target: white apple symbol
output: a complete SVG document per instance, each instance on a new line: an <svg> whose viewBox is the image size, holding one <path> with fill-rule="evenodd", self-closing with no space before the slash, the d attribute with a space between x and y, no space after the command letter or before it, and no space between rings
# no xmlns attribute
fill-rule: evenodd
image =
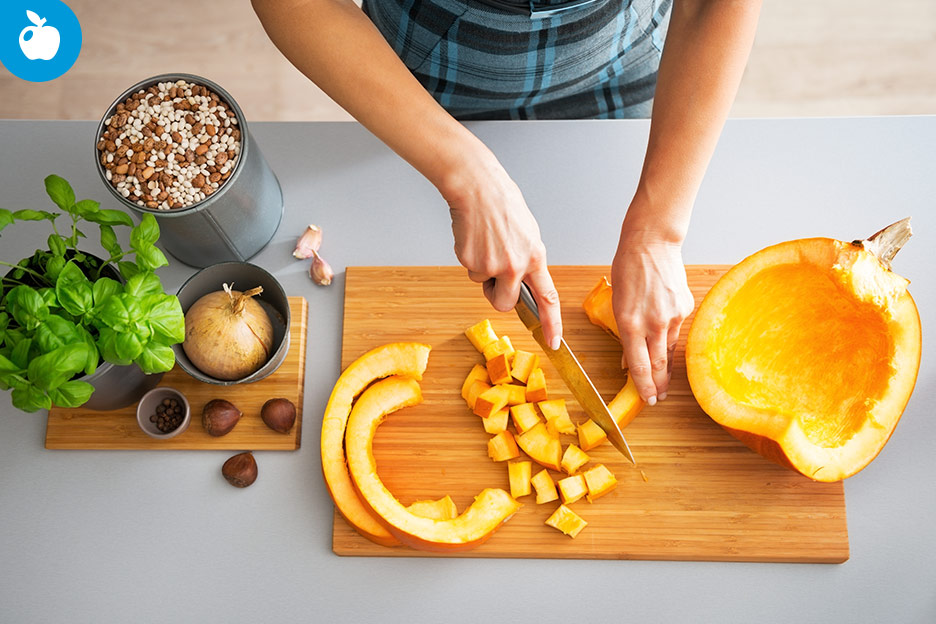
<svg viewBox="0 0 936 624"><path fill-rule="evenodd" d="M60 33L55 27L45 25L46 19L40 17L32 11L27 9L26 13L29 20L35 26L28 26L20 33L19 42L23 54L30 60L40 59L45 60L51 60L57 53L60 43ZM32 36L27 41L26 37L29 32Z"/></svg>

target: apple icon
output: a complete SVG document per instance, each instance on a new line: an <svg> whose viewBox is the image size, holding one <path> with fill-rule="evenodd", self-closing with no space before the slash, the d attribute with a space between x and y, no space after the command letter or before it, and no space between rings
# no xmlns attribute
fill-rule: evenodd
<svg viewBox="0 0 936 624"><path fill-rule="evenodd" d="M19 37L20 48L25 56L30 60L40 59L45 60L52 60L58 51L60 43L60 35L58 29L45 25L46 19L40 17L32 11L26 10L27 18L35 25L24 28Z"/></svg>

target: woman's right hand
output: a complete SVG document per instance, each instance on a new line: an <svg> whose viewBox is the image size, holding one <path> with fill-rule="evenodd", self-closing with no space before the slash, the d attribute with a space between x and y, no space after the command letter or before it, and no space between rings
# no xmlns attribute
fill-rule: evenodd
<svg viewBox="0 0 936 624"><path fill-rule="evenodd" d="M470 280L483 284L483 293L496 310L507 311L512 310L518 301L521 281L529 286L537 303L546 341L554 349L558 347L562 331L559 296L547 267L546 250L541 238L539 228L518 187L492 155L481 166L476 166L471 176L443 193L449 205L457 259L467 269Z"/></svg>

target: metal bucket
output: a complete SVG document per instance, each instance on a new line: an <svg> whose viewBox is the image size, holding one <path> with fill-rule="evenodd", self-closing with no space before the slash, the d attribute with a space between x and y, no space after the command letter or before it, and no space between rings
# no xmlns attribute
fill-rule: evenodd
<svg viewBox="0 0 936 624"><path fill-rule="evenodd" d="M250 133L243 113L230 94L212 81L190 74L165 74L146 79L129 88L112 103L98 125L93 147L99 175L110 192L122 205L139 214L152 213L160 223L160 246L185 264L196 267L205 267L221 262L246 260L258 253L272 238L282 218L284 207L282 190L276 177ZM174 82L179 80L203 86L216 93L235 115L241 132L240 152L230 178L206 199L185 208L166 210L143 208L122 196L106 178L106 170L101 164L96 145L105 128L105 123L116 111L117 105L135 93L162 82Z"/></svg>

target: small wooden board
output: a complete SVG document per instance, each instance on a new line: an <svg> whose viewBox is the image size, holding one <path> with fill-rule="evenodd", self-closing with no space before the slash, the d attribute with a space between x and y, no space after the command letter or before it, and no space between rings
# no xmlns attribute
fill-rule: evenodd
<svg viewBox="0 0 936 624"><path fill-rule="evenodd" d="M243 450L295 450L300 447L304 385L308 304L304 297L289 297L291 321L289 350L284 361L274 373L255 383L229 386L217 386L196 380L177 365L162 378L159 385L173 387L184 393L190 403L192 418L188 429L174 438L154 440L141 431L136 421L136 405L113 411L97 411L78 408L54 408L49 412L45 446L49 449L68 449ZM213 398L223 398L235 404L243 413L241 420L231 432L222 437L213 437L207 434L201 424L201 414L204 405ZM260 419L260 409L265 401L276 397L286 397L297 406L297 422L289 434L280 434L269 429Z"/></svg>
<svg viewBox="0 0 936 624"><path fill-rule="evenodd" d="M519 499L525 506L480 548L451 556L482 557L569 558L807 562L838 563L849 558L843 483L818 483L763 459L724 431L700 409L689 389L683 354L690 318L684 325L668 398L657 406L646 408L624 432L647 480L607 443L589 452L593 464L604 463L617 475L619 487L594 503L579 501L570 506L590 524L574 540L543 524L559 503L536 505L532 496ZM507 465L491 461L486 455L487 434L459 395L462 382L474 363L483 361L462 333L466 327L489 317L498 335L508 334L516 347L538 353L539 349L514 313L496 313L460 267L348 267L346 283L342 367L375 346L394 341L421 341L433 347L421 386L426 402L391 415L378 431L374 449L383 483L405 504L450 494L461 513L484 487L508 487ZM610 400L625 382L620 366L621 348L616 339L589 323L580 304L607 267L554 267L550 268L563 302L564 335L606 400ZM439 556L402 547L384 548L361 537L336 513L333 528L333 550L340 555L385 556ZM691 266L686 269L697 305L728 266ZM546 358L541 358L551 397L566 399L573 421L586 418ZM563 435L563 445L575 440Z"/></svg>

